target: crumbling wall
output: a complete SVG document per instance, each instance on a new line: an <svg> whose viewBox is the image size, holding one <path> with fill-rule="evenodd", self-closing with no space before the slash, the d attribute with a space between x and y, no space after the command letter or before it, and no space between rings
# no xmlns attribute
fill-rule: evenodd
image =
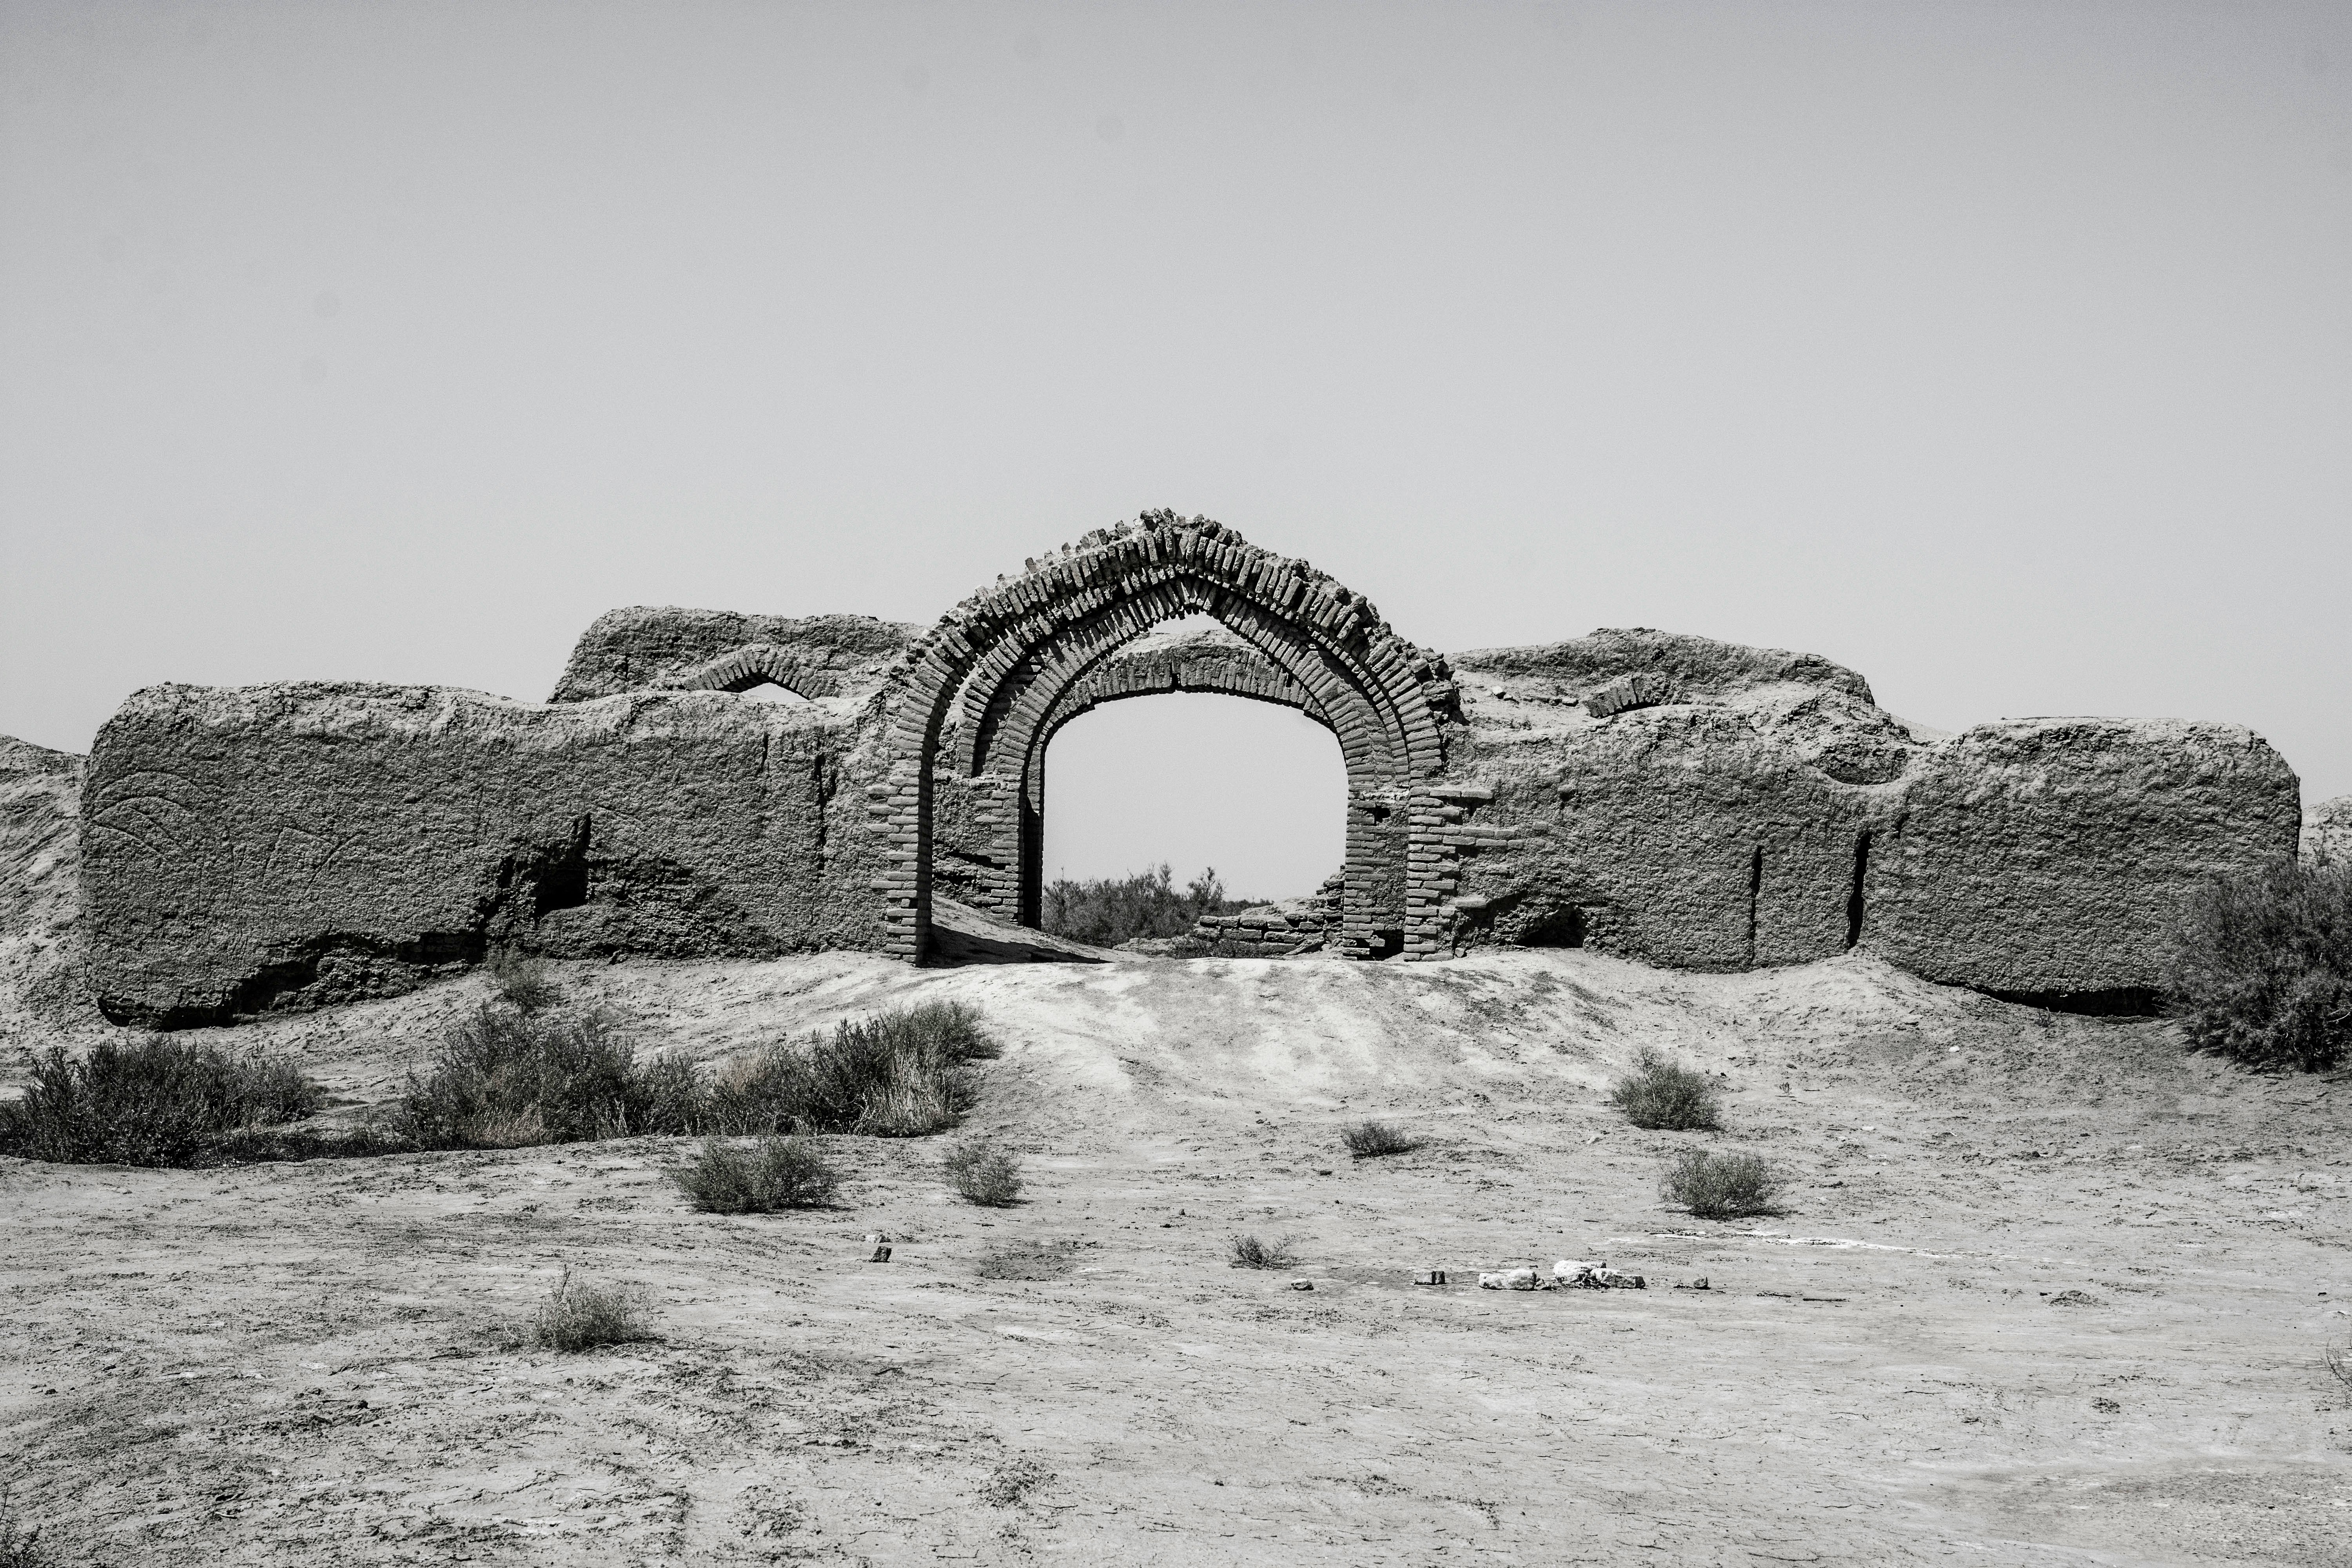
<svg viewBox="0 0 2352 1568"><path fill-rule="evenodd" d="M92 989L110 1017L172 1027L260 1011L394 993L463 966L499 942L557 955L761 956L793 949L874 947L881 936L872 883L882 868L865 809L859 729L818 709L751 703L723 693L640 694L544 707L446 689L309 683L231 689L165 685L136 694L99 734L85 791L82 840Z"/></svg>
<svg viewBox="0 0 2352 1568"><path fill-rule="evenodd" d="M2014 720L1979 726L1934 748L1904 791L1900 816L1872 841L1863 934L1874 950L1922 976L2021 997L2063 1003L2144 1005L2153 997L2163 944L2191 893L2210 878L2294 857L2301 823L2296 777L2267 742L2242 726L2182 721L2054 718Z"/></svg>
<svg viewBox="0 0 2352 1568"><path fill-rule="evenodd" d="M862 616L832 615L801 618L661 606L634 606L609 611L597 618L579 639L550 700L570 702L682 683L700 669L744 648L775 648L794 665L824 674L827 690L801 693L864 699L879 689L888 669L922 628Z"/></svg>
<svg viewBox="0 0 2352 1568"><path fill-rule="evenodd" d="M2336 797L2309 807L2304 815L2300 840L2300 858L2309 868L2352 866L2352 795Z"/></svg>
<svg viewBox="0 0 2352 1568"><path fill-rule="evenodd" d="M31 1052L58 1043L68 1031L104 1023L81 982L79 806L86 759L0 736L0 1070L15 1073Z"/></svg>
<svg viewBox="0 0 2352 1568"><path fill-rule="evenodd" d="M1443 786L1444 839L1457 856L1454 944L1585 945L1672 967L1724 970L1809 962L1847 948L1857 841L1874 822L1891 816L1902 776L1920 749L1900 724L1876 709L1861 677L1819 658L1635 629L1540 647L1479 651L1453 658L1468 730Z"/></svg>
<svg viewBox="0 0 2352 1568"><path fill-rule="evenodd" d="M1805 962L1861 945L1929 978L2010 995L2081 1005L2148 1005L2162 946L2191 892L2208 879L2294 855L2300 821L2295 776L2262 739L2236 726L2158 720L2012 720L1937 740L1877 710L1862 678L1820 658L1643 631L1600 633L1570 644L1455 656L1468 731L1438 793L1445 801L1443 841L1457 858L1452 909L1455 950L1487 942L1587 945L1677 968L1729 969Z"/></svg>

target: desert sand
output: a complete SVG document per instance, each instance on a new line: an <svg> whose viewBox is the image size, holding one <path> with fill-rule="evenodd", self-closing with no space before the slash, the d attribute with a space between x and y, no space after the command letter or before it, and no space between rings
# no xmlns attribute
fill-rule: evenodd
<svg viewBox="0 0 2352 1568"><path fill-rule="evenodd" d="M554 966L574 1005L613 1008L645 1048L711 1061L892 1003L954 997L981 1006L1005 1044L970 1124L1023 1152L1027 1201L996 1211L957 1201L940 1179L943 1140L824 1139L853 1175L834 1210L736 1218L697 1215L664 1173L695 1149L678 1138L183 1172L0 1163L6 1316L0 1389L17 1507L73 1560L119 1564L964 1563L2352 1563L2352 1393L2326 1374L2322 1348L2352 1335L2346 1079L2265 1078L2183 1050L2167 1024L2044 1013L1921 982L1864 955L1745 975L1667 973L1578 950L1417 964L1136 958L914 968L870 955ZM363 1117L447 1021L488 994L478 977L388 1000L206 1033L297 1055L333 1090L332 1121ZM643 1289L659 1341L570 1356L499 1347L562 1271ZM1659 1199L1660 1165L1692 1142L1762 1152L1793 1177L1784 1215L1701 1223ZM1606 1084L1647 1046L1724 1076L1729 1131L1635 1131L1604 1103ZM1648 1279L1642 1290L1486 1292L1462 1271L1598 1258ZM1339 1131L1374 1116L1426 1138L1414 1153L1351 1162ZM1292 1237L1298 1266L1270 1273L1227 1267L1231 1237ZM1025 940L967 921L969 955L1019 958ZM980 1278L984 1256L1027 1255L1032 1280Z"/></svg>

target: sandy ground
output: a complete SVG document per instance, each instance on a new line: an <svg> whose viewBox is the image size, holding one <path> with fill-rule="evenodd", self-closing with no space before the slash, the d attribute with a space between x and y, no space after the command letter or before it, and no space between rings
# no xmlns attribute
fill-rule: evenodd
<svg viewBox="0 0 2352 1568"><path fill-rule="evenodd" d="M919 972L866 956L559 969L572 996L614 1008L652 1048L711 1059L902 999L956 996L983 1007L1007 1042L973 1121L1024 1151L1029 1201L993 1212L953 1200L939 1179L941 1141L826 1140L856 1174L836 1210L753 1218L697 1215L664 1176L692 1147L676 1140L181 1173L0 1163L0 1263L7 1300L0 1402L18 1505L69 1561L120 1564L976 1563L2352 1563L2352 1394L2323 1371L2322 1346L2352 1334L2346 1080L2261 1079L2182 1052L2163 1025L2049 1016L1922 984L1864 958L1743 976L1682 975L1562 951L1402 966L1313 960L990 963ZM484 991L467 980L410 997L221 1032L302 1056L351 1118L395 1090L401 1066ZM572 1357L497 1348L563 1269L644 1289L664 1338ZM1696 1223L1656 1196L1663 1159L1691 1142L1760 1151L1796 1178L1789 1213L1762 1222ZM1631 1131L1602 1104L1605 1083L1646 1044L1727 1074L1733 1131L1720 1137ZM1603 1256L1654 1289L1526 1294L1412 1285L1415 1269L1465 1269ZM1374 1115L1428 1137L1417 1153L1351 1163L1339 1129ZM1027 1282L980 1279L981 1258L1011 1243L1045 1243L1069 1272ZM1230 1237L1294 1237L1300 1266L1269 1275L1226 1267ZM874 1229L898 1237L892 1262L866 1262Z"/></svg>

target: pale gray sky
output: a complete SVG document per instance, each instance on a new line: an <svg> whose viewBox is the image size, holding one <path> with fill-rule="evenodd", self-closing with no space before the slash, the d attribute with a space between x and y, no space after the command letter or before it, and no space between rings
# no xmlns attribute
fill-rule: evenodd
<svg viewBox="0 0 2352 1568"><path fill-rule="evenodd" d="M0 4L0 731L76 751L138 685L331 678L440 682L543 697L576 634L604 607L640 602L927 619L1025 556L1150 505L1209 513L1369 593L1404 635L1445 651L1643 625L1820 652L1861 669L1896 712L1944 728L2033 712L2178 715L2248 722L2283 749L2314 798L2352 791L2352 5L2234 4L955 5ZM1210 858L1249 890L1301 891L1337 861L1336 758L1295 716L1212 700L1120 703L1072 725L1055 748L1049 872Z"/></svg>

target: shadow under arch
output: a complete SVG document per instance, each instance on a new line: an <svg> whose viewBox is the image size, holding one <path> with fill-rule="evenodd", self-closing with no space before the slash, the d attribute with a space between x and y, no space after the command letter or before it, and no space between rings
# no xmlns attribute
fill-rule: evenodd
<svg viewBox="0 0 2352 1568"><path fill-rule="evenodd" d="M943 763L979 794L971 819L992 841L984 896L1003 914L1019 912L1022 854L1020 799L1044 724L1064 695L1114 651L1167 620L1203 612L1224 623L1309 694L1339 740L1349 779L1348 897L1338 949L1353 956L1433 956L1441 951L1443 876L1437 798L1424 790L1444 771L1444 724L1459 721L1454 690L1444 661L1396 636L1368 602L1305 563L1263 551L1213 521L1160 511L1087 537L967 600L909 648L886 689L880 781L869 790L869 809L890 867L876 885L885 902L885 952L919 961L929 945L936 776ZM940 736L961 699L963 716L951 757L940 756Z"/></svg>

